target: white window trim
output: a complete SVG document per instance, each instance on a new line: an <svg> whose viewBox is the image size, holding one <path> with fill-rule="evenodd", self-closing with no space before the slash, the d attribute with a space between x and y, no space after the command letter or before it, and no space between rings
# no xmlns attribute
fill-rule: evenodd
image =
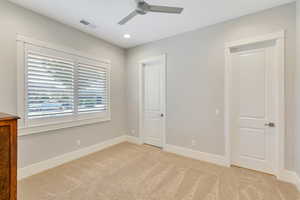
<svg viewBox="0 0 300 200"><path fill-rule="evenodd" d="M111 113L110 82L110 78L111 68L110 70L111 63L109 60L96 58L93 56L88 55L83 52L68 48L63 46L57 45L52 44L27 37L21 35L17 35L17 110L18 114L21 118L18 125L19 136L34 134L48 131L61 129L79 126L102 122L109 121L111 120ZM75 56L89 59L93 61L100 62L104 62L108 64L107 70L108 76L108 99L109 97L108 106L108 114L105 114L105 116L101 116L101 113L97 114L83 114L79 116L72 116L66 119L62 122L56 119L60 117L55 117L56 120L49 120L42 124L39 124L28 126L26 118L25 105L26 101L25 90L25 78L24 73L26 69L25 64L25 44L30 44L41 47L60 51Z"/></svg>

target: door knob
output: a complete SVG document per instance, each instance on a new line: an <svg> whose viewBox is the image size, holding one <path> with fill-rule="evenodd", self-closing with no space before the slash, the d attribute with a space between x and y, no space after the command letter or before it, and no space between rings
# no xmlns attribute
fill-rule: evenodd
<svg viewBox="0 0 300 200"><path fill-rule="evenodd" d="M162 113L159 115L162 117L164 117L164 114Z"/></svg>
<svg viewBox="0 0 300 200"><path fill-rule="evenodd" d="M267 123L265 123L265 126L271 127L275 127L275 123L271 122Z"/></svg>

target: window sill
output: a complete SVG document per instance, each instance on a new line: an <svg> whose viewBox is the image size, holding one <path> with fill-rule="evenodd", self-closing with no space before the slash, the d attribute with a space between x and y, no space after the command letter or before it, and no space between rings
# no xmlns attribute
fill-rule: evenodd
<svg viewBox="0 0 300 200"><path fill-rule="evenodd" d="M56 123L44 125L34 126L26 128L18 128L18 136L23 136L40 133L44 132L51 131L68 128L75 127L92 124L102 122L110 121L111 119L110 117L106 117L104 118L98 118L82 119L73 121Z"/></svg>

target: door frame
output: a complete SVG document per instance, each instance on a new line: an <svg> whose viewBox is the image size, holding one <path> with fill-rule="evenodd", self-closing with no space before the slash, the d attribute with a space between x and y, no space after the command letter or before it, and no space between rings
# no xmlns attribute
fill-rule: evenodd
<svg viewBox="0 0 300 200"><path fill-rule="evenodd" d="M167 55L165 54L161 54L163 55L148 58L143 60L139 61L139 79L138 83L139 91L139 125L139 137L140 143L144 144L145 142L145 135L143 129L144 128L143 119L144 114L143 107L143 81L144 81L143 76L143 68L145 64L146 63L153 62L151 61L161 59L163 62L163 81L164 85L163 90L164 95L163 96L163 115L164 113L163 122L163 126L162 145L162 149L164 149L166 145L166 117L167 119L166 110L166 79Z"/></svg>
<svg viewBox="0 0 300 200"><path fill-rule="evenodd" d="M269 41L275 41L275 48L276 70L276 78L275 82L278 83L275 87L277 99L275 103L276 109L276 128L275 132L276 136L275 143L275 151L274 176L275 174L278 178L280 174L284 170L285 152L285 31L284 30L277 32L255 37L237 41L225 43L225 97L225 109L224 116L225 124L224 122L225 144L225 156L227 161L228 166L230 166L232 162L232 157L231 153L232 149L232 134L230 133L231 127L230 121L231 115L231 111L230 104L231 100L230 95L232 91L230 84L232 76L231 65L231 49L236 47Z"/></svg>

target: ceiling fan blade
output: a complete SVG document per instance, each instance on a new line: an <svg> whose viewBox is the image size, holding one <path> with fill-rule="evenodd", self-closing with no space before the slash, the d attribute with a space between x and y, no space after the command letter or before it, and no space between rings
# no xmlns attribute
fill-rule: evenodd
<svg viewBox="0 0 300 200"><path fill-rule="evenodd" d="M147 11L154 12L167 13L174 14L178 14L182 13L183 9L183 8L176 7L160 6L153 5L149 5L149 10Z"/></svg>
<svg viewBox="0 0 300 200"><path fill-rule="evenodd" d="M124 25L125 24L137 15L139 14L135 11L132 12L127 16L121 20L118 24L120 25Z"/></svg>

